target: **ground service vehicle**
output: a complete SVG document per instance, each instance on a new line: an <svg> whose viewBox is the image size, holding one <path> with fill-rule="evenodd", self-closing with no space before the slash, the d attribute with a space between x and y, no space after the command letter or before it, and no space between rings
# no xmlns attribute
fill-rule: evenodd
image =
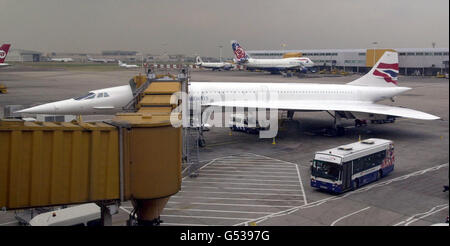
<svg viewBox="0 0 450 246"><path fill-rule="evenodd" d="M246 116L243 114L232 114L230 118L230 123L229 121L230 128L231 130L236 131L242 131L247 133L256 134L260 132L258 131L265 130L266 130L266 128L261 126L256 118L257 117L252 117Z"/></svg>
<svg viewBox="0 0 450 246"><path fill-rule="evenodd" d="M32 226L99 226L101 223L101 214L100 207L93 203L85 204L62 209L48 212L40 214L34 217L29 223Z"/></svg>

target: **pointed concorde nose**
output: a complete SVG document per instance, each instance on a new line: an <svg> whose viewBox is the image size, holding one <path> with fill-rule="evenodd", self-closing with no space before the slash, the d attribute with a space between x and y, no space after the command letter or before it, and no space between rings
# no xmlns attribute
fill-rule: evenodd
<svg viewBox="0 0 450 246"><path fill-rule="evenodd" d="M15 112L20 113L28 113L45 114L49 114L56 113L56 108L54 104L55 103L48 103L46 104L45 104L29 108L18 111Z"/></svg>

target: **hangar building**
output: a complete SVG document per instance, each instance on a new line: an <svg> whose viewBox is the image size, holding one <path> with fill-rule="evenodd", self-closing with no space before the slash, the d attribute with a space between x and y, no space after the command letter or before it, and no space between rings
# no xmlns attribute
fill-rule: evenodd
<svg viewBox="0 0 450 246"><path fill-rule="evenodd" d="M12 48L8 53L6 58L6 62L37 62L41 61L41 59L42 53L40 52L27 50L19 49L14 49Z"/></svg>

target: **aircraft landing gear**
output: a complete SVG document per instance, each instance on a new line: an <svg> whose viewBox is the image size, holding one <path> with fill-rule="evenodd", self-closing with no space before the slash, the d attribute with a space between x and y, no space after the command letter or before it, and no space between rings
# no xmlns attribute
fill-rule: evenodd
<svg viewBox="0 0 450 246"><path fill-rule="evenodd" d="M334 122L333 127L330 133L332 135L337 136L341 136L345 135L345 129L342 125L342 120L341 122L342 117L340 113L335 111L334 114L334 115L327 111L334 119Z"/></svg>
<svg viewBox="0 0 450 246"><path fill-rule="evenodd" d="M343 136L345 133L345 128L342 126L341 117L339 113L335 112L334 121L334 127L337 136Z"/></svg>
<svg viewBox="0 0 450 246"><path fill-rule="evenodd" d="M295 111L289 111L288 109L287 114L287 119L289 120L293 120L293 118Z"/></svg>

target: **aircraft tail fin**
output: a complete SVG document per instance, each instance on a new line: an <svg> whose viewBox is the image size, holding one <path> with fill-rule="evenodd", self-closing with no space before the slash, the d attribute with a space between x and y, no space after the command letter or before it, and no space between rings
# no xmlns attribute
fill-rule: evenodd
<svg viewBox="0 0 450 246"><path fill-rule="evenodd" d="M378 61L368 73L360 78L359 78L347 84L351 85L372 86L384 87L388 87L397 86L397 82L399 70L398 59L398 52L386 51Z"/></svg>
<svg viewBox="0 0 450 246"><path fill-rule="evenodd" d="M233 51L235 55L235 59L234 60L238 63L246 62L250 57L249 56L245 51L239 44L236 40L232 40L231 43Z"/></svg>
<svg viewBox="0 0 450 246"><path fill-rule="evenodd" d="M3 44L0 48L0 63L4 63L5 60L9 50L10 46L10 44Z"/></svg>
<svg viewBox="0 0 450 246"><path fill-rule="evenodd" d="M203 62L200 56L197 56L196 59L196 64L200 64L203 63Z"/></svg>

